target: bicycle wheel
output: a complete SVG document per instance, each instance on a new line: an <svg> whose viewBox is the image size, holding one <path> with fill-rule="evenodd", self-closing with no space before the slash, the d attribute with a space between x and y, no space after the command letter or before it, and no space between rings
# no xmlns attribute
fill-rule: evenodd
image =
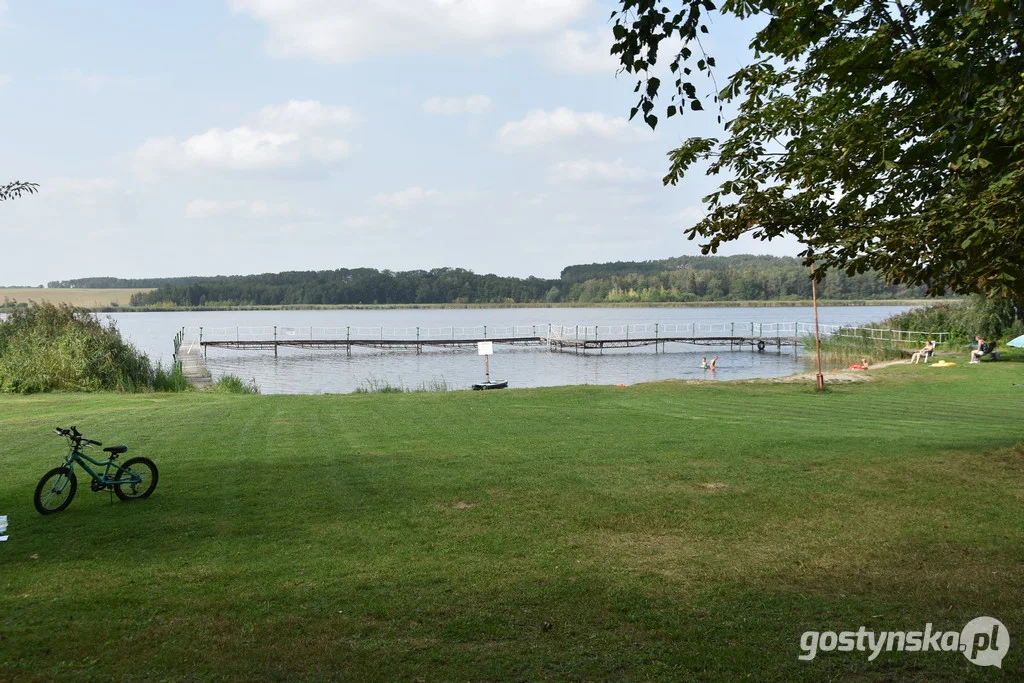
<svg viewBox="0 0 1024 683"><path fill-rule="evenodd" d="M77 480L75 474L65 465L51 470L44 475L37 485L34 496L34 505L38 512L44 515L60 511L66 508L74 498L77 488Z"/></svg>
<svg viewBox="0 0 1024 683"><path fill-rule="evenodd" d="M142 481L138 483L131 483L115 484L113 488L115 493L119 499L124 500L143 499L149 497L157 485L158 479L158 471L155 463L144 457L136 457L128 460L121 465L117 477L123 479L128 474L138 475Z"/></svg>

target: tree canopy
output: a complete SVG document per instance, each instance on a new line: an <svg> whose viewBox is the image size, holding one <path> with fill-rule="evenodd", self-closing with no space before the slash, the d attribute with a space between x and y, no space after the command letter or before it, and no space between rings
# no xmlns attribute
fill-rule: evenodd
<svg viewBox="0 0 1024 683"><path fill-rule="evenodd" d="M37 192L38 184L18 181L14 181L4 185L0 185L0 201L3 201L20 197L23 194L31 194Z"/></svg>
<svg viewBox="0 0 1024 683"><path fill-rule="evenodd" d="M927 285L929 292L985 293L1024 300L1024 222L1021 209L1024 182L1024 6L1017 0L850 0L846 2L807 0L726 0L720 12L764 23L751 42L754 58L719 83L715 60L701 41L709 17L719 10L710 0L624 0L614 14L614 47L623 71L635 75L638 100L631 115L641 114L651 128L658 125L655 99L670 90L664 112L670 117L711 104L722 114L729 106L722 139L693 137L671 152L666 184L675 184L700 167L723 180L706 198L706 217L686 231L690 239L701 238L705 255L746 232L764 240L791 233L807 246L801 256L821 274L839 267L851 274L874 270L892 282ZM665 60L659 51L680 40L683 47ZM661 87L666 60L673 87Z"/></svg>

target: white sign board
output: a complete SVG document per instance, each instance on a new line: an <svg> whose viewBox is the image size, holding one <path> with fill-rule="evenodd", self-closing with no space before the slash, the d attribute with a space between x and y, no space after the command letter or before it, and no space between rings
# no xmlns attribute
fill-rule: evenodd
<svg viewBox="0 0 1024 683"><path fill-rule="evenodd" d="M493 342L486 341L484 342L478 342L478 355L488 356L489 355L493 355Z"/></svg>

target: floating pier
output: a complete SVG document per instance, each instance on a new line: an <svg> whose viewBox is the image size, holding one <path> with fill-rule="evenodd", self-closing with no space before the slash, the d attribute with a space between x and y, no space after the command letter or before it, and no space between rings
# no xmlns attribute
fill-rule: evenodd
<svg viewBox="0 0 1024 683"><path fill-rule="evenodd" d="M396 328L374 327L285 327L183 328L176 339L176 358L197 382L210 375L202 361L209 348L273 351L276 357L280 348L326 349L343 350L350 356L353 348L410 349L419 353L428 348L475 347L480 342L508 345L546 345L551 351L585 353L589 351L655 346L655 352L664 352L667 344L737 348L760 352L790 350L797 353L807 337L815 334L814 323L651 323L612 325L554 325L450 327L440 328L414 327ZM911 332L831 325L821 325L821 336L855 336L904 344L918 344L929 337L942 344L949 333Z"/></svg>

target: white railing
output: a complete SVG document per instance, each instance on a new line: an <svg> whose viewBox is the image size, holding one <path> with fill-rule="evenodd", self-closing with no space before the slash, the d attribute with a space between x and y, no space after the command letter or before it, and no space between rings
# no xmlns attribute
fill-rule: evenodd
<svg viewBox="0 0 1024 683"><path fill-rule="evenodd" d="M411 341L432 342L451 341L456 342L483 339L521 339L540 338L553 340L594 341L604 340L714 338L800 338L815 335L815 324L807 322L744 322L740 323L651 323L600 325L574 325L542 324L513 326L425 327L366 327L362 326L328 327L309 326L305 327L272 326L254 327L185 327L183 338L214 342L247 341L287 342L292 341ZM820 331L822 337L850 337L904 344L918 344L931 338L941 345L948 342L950 334L945 332L906 331L864 327L821 324Z"/></svg>
<svg viewBox="0 0 1024 683"><path fill-rule="evenodd" d="M786 322L759 323L754 321L741 323L645 323L625 325L551 325L549 338L556 340L589 340L612 339L618 340L641 339L740 337L746 338L775 337L793 337L801 335L800 323Z"/></svg>
<svg viewBox="0 0 1024 683"><path fill-rule="evenodd" d="M185 327L185 338L195 337L210 342L253 341L283 342L311 340L320 341L435 341L463 341L479 339L527 339L547 336L548 325L529 325L525 326L420 327L369 327L361 326L327 327L308 326L304 327L273 326L253 327Z"/></svg>

